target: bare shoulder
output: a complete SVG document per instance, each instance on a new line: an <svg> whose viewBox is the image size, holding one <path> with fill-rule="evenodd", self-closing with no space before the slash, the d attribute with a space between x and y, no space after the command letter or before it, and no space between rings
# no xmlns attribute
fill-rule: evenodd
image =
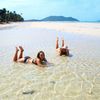
<svg viewBox="0 0 100 100"><path fill-rule="evenodd" d="M38 58L36 58L36 62L40 62L40 59Z"/></svg>

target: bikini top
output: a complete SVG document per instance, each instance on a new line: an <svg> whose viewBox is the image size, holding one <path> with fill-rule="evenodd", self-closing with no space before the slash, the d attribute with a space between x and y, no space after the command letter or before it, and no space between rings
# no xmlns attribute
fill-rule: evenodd
<svg viewBox="0 0 100 100"><path fill-rule="evenodd" d="M41 61L41 64L45 65L47 61L46 59L45 59ZM33 58L32 63L37 65L37 62L35 58L34 60Z"/></svg>

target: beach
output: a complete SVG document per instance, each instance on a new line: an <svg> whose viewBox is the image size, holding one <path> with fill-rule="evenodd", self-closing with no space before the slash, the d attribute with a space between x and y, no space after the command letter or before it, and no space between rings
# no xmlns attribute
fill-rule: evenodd
<svg viewBox="0 0 100 100"><path fill-rule="evenodd" d="M14 23L2 25L0 25L0 100L62 100L100 100L100 45L100 23L70 22L17 22L19 23ZM12 60L13 56L15 52L15 47L20 45L24 47L24 55L26 56L30 56L34 58L37 56L38 51L42 50L45 52L47 60L51 63L51 64L46 67L42 68L37 66L33 64L28 64L14 63ZM59 44L61 47L61 39L64 38L65 42L65 44L69 47L70 51L70 55L69 57L61 56L56 55L55 46L56 38L59 37Z"/></svg>

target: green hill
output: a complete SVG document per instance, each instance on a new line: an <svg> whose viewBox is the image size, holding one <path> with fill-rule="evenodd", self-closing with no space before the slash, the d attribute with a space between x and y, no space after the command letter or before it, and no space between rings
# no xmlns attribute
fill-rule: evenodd
<svg viewBox="0 0 100 100"><path fill-rule="evenodd" d="M71 17L58 16L50 16L45 18L44 18L40 20L36 19L27 20L30 21L80 21L78 19Z"/></svg>
<svg viewBox="0 0 100 100"><path fill-rule="evenodd" d="M58 16L51 16L47 17L41 20L44 21L80 21L76 19L71 17Z"/></svg>

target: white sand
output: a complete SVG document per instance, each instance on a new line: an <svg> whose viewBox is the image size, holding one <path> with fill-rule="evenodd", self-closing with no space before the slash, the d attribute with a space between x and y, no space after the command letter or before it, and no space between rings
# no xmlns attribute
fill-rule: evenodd
<svg viewBox="0 0 100 100"><path fill-rule="evenodd" d="M61 31L72 33L81 34L86 34L91 35L100 36L100 23L77 23L79 22L72 23L68 22L70 23L63 23L49 22L51 23L47 22L33 22L32 26L30 27L36 28L40 28L55 29Z"/></svg>

